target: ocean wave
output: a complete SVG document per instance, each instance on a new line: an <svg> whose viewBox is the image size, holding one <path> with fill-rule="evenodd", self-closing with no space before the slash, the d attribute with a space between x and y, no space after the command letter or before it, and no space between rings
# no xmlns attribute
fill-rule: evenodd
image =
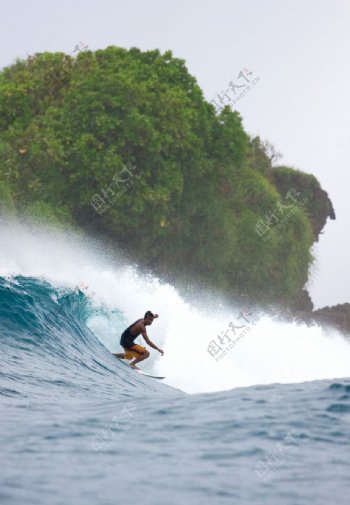
<svg viewBox="0 0 350 505"><path fill-rule="evenodd" d="M128 369L114 357L102 344L86 324L89 317L101 312L92 306L88 296L80 290L58 289L43 280L17 276L13 278L0 278L0 330L2 353L2 363L0 373L1 380L0 395L7 396L71 395L78 396L114 395L129 392L134 394L147 391L156 391L160 389L158 385Z"/></svg>

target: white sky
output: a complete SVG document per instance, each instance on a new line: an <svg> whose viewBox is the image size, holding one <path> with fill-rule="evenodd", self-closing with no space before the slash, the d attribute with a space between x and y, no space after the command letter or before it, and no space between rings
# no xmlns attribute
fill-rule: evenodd
<svg viewBox="0 0 350 505"><path fill-rule="evenodd" d="M248 68L260 77L259 83L234 107L242 114L245 128L249 133L269 140L284 156L281 162L315 175L331 197L337 217L337 221L329 221L315 250L317 258L316 273L310 291L316 307L350 301L350 259L348 253L350 233L346 215L349 211L350 111L349 89L350 73L350 0L85 0L0 0L0 68L10 64L18 57L23 58L36 52L61 51L72 54L76 45L82 41L93 50L113 45L129 48L172 50L174 56L185 59L190 73L196 77L208 101L227 88L230 81L235 79L242 68Z"/></svg>

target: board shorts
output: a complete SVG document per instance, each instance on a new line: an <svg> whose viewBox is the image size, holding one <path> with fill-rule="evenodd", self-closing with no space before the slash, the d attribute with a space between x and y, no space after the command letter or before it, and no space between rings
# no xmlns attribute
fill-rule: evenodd
<svg viewBox="0 0 350 505"><path fill-rule="evenodd" d="M125 359L129 360L138 357L146 351L146 348L141 346L137 344L134 344L130 347L123 347L125 352Z"/></svg>

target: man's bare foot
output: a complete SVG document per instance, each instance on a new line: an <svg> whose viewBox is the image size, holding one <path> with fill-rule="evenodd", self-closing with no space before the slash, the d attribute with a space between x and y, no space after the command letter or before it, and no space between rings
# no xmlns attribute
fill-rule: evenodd
<svg viewBox="0 0 350 505"><path fill-rule="evenodd" d="M129 366L134 369L139 370L141 370L135 365L130 364Z"/></svg>

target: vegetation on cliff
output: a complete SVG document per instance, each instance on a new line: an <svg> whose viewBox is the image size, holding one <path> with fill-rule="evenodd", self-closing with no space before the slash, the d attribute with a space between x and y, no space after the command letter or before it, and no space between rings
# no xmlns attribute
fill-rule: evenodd
<svg viewBox="0 0 350 505"><path fill-rule="evenodd" d="M196 80L188 73L184 61L173 57L171 52L147 51L109 47L104 50L82 52L76 59L62 53L37 54L4 69L0 74L0 196L2 204L14 212L45 216L66 223L75 223L89 230L105 233L136 260L162 273L172 272L182 277L215 286L228 293L244 293L257 300L290 302L297 297L306 282L312 259L310 248L328 216L335 217L330 201L314 177L286 167L273 167L268 150L258 137L253 139L243 130L240 114L226 107L219 113L206 101Z"/></svg>

